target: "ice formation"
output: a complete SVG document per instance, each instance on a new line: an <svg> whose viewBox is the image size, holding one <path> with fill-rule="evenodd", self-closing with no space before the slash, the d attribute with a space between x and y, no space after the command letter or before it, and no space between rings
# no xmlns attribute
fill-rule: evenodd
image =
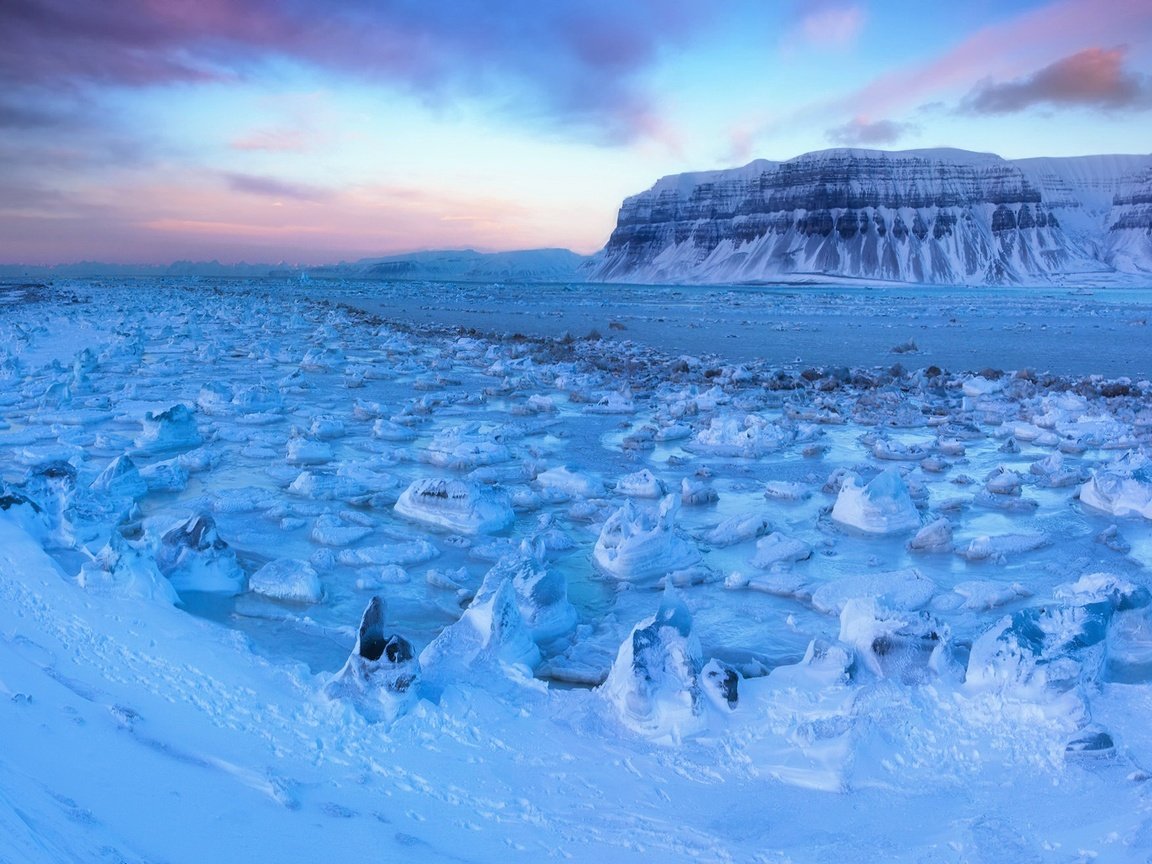
<svg viewBox="0 0 1152 864"><path fill-rule="evenodd" d="M187 405L180 403L160 413L146 412L141 422L142 430L135 440L135 445L138 452L149 455L162 454L193 449L203 442L193 412Z"/></svg>
<svg viewBox="0 0 1152 864"><path fill-rule="evenodd" d="M297 849L378 844L385 853L494 860L519 845L533 854L714 860L770 854L802 861L894 846L916 861L949 848L972 858L1147 857L1140 773L1152 750L1141 724L1152 678L1152 615L1146 580L1152 521L1138 512L1152 420L1140 358L1144 301L1050 291L900 293L925 363L970 342L1002 366L1005 352L1051 340L1045 364L1124 362L1130 378L989 369L978 373L893 367L888 289L700 289L700 293L623 288L630 338L657 324L648 307L695 308L682 335L716 355L665 356L637 341L449 336L434 328L399 329L311 293L369 290L349 285L78 285L33 287L60 302L0 302L0 722L7 746L0 749L0 860L229 859L253 831ZM537 311L554 296L565 318L523 317L563 328L610 311L576 288L505 285L500 292ZM841 792L818 802L836 833L745 817L740 793L756 787L756 813L794 811L800 787ZM141 412L185 404L197 433L170 450L139 448ZM484 306L490 287L391 284L362 303L418 294L425 309ZM844 330L862 361L868 339L882 340L881 367L794 365L810 335L830 355ZM718 341L713 333L770 323L773 338ZM1067 332L1109 334L1073 357ZM882 799L908 804L881 826L871 804ZM682 589L649 617L659 583ZM727 356L789 348L784 361Z"/></svg>
<svg viewBox="0 0 1152 864"><path fill-rule="evenodd" d="M700 563L700 554L693 544L680 534L676 526L678 499L673 494L662 499L657 510L641 508L629 500L606 520L593 550L593 560L599 568L614 578L638 584L655 583L680 571L689 570Z"/></svg>
<svg viewBox="0 0 1152 864"><path fill-rule="evenodd" d="M310 604L321 602L324 596L323 587L318 574L309 562L297 559L284 558L268 562L253 572L249 579L249 591L279 600Z"/></svg>
<svg viewBox="0 0 1152 864"><path fill-rule="evenodd" d="M657 613L635 626L620 647L610 673L601 690L621 722L634 731L656 740L676 741L706 729L705 699L701 684L703 663L699 641L692 631L692 617L676 589L665 589Z"/></svg>
<svg viewBox="0 0 1152 864"><path fill-rule="evenodd" d="M842 485L831 514L832 519L844 525L872 534L895 534L919 529L921 525L920 515L899 470L895 468L888 468L865 485L858 477L852 477Z"/></svg>
<svg viewBox="0 0 1152 864"><path fill-rule="evenodd" d="M532 686L532 675L540 660L540 652L519 610L517 592L510 578L505 577L488 591L476 597L457 621L443 630L419 655L423 693L437 699L445 688L471 682L498 689L506 685L519 689Z"/></svg>
<svg viewBox="0 0 1152 864"><path fill-rule="evenodd" d="M159 536L156 545L156 560L160 570L169 580L178 592L204 592L230 594L241 594L246 588L247 578L232 549L219 535L213 518L206 514L197 514L172 527Z"/></svg>
<svg viewBox="0 0 1152 864"><path fill-rule="evenodd" d="M577 609L569 602L567 580L561 572L547 565L542 545L534 547L526 540L518 551L504 556L488 571L476 595L477 600L494 594L505 581L511 584L520 616L535 642L542 648L568 636L575 628L577 621Z"/></svg>
<svg viewBox="0 0 1152 864"><path fill-rule="evenodd" d="M505 493L466 481L453 479L424 478L413 481L398 498L394 508L396 513L414 521L466 534L495 533L508 528L516 517Z"/></svg>
<svg viewBox="0 0 1152 864"><path fill-rule="evenodd" d="M369 720L388 722L395 720L416 698L417 667L411 645L401 635L387 635L384 622L386 605L381 598L373 596L366 608L359 626L355 645L343 667L325 686L325 694L331 699L348 701Z"/></svg>
<svg viewBox="0 0 1152 864"><path fill-rule="evenodd" d="M1142 454L1128 453L1119 459L1099 469L1080 487L1079 498L1086 506L1120 517L1142 516L1147 519L1152 519L1152 461Z"/></svg>

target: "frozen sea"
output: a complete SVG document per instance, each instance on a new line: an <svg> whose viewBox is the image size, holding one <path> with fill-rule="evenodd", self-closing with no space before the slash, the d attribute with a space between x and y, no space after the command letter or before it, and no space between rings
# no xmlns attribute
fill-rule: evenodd
<svg viewBox="0 0 1152 864"><path fill-rule="evenodd" d="M1152 732L1145 720L1152 703L1152 359L1146 335L1152 291L1087 284L1029 289L922 289L866 285L728 287L385 283L312 280L81 281L0 286L0 724L12 745L0 750L0 861L290 860L376 852L405 860L833 861L1147 860L1152 853Z"/></svg>
<svg viewBox="0 0 1152 864"><path fill-rule="evenodd" d="M343 283L322 289L362 308L403 321L451 327L471 327L487 333L581 337L592 331L619 339L632 339L672 354L716 354L731 362L761 361L774 366L877 366L900 362L910 368L936 365L948 370L1023 369L1060 374L1126 376L1136 379L1152 375L1152 343L1147 330L1152 303L1152 288L1063 286L973 288L853 284L758 286L659 286L560 284L555 285L436 283ZM892 349L916 347L904 356Z"/></svg>

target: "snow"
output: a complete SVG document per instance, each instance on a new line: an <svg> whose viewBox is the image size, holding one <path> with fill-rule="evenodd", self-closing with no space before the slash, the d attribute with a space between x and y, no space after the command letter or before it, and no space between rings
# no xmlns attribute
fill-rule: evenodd
<svg viewBox="0 0 1152 864"><path fill-rule="evenodd" d="M0 317L13 385L0 395L0 756L0 861L282 860L371 854L403 860L1001 861L1142 860L1152 853L1146 804L1152 647L1148 579L1152 521L1129 506L1145 480L1152 384L1091 376L1093 353L1082 375L893 372L890 366L804 367L628 341L510 340L414 326L402 330L280 286L71 283L78 303L23 298ZM299 366L308 350L332 345L364 373L352 399L339 364ZM879 327L891 311L887 296L866 307L825 295L841 317ZM53 361L86 377L67 402L43 403ZM1104 335L1144 305L1083 305ZM194 421L158 422L152 448L139 446L143 421L177 405ZM329 461L292 465L291 440L331 447ZM631 414L587 412L588 402L627 392ZM410 490L443 490L407 513L398 501ZM998 329L983 345L987 366L1002 366ZM1033 502L1026 510L978 505L977 497ZM413 433L392 440L374 432L381 418ZM1004 386L972 397L963 390L978 377ZM918 447L939 464L890 457ZM435 296L410 287L413 310ZM654 338L629 318L628 338Z"/></svg>

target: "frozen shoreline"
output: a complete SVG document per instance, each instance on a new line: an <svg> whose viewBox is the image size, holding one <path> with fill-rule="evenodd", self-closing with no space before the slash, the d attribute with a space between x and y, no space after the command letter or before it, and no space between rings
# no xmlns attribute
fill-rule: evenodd
<svg viewBox="0 0 1152 864"><path fill-rule="evenodd" d="M1006 855L1051 862L1147 852L1152 635L1147 568L1152 559L1152 483L1148 476L1152 384L1106 388L1101 380L911 372L921 355L900 354L856 371L676 357L701 328L674 345L588 340L479 338L445 330L454 303L480 310L491 291L440 288L430 297L443 320L421 321L411 287L400 292L384 326L324 289L315 303L299 286L191 284L75 287L80 303L13 304L0 319L12 351L2 359L0 478L12 494L0 518L0 723L15 745L0 751L0 860L216 860L246 850L277 860L378 849L402 860L534 860L543 857L795 862L858 858L998 862ZM358 615L379 594L382 632L409 640L413 656L395 670L356 654ZM573 300L570 321L626 323L616 336L652 335L636 317L651 306L625 299L619 309ZM851 319L854 305L835 292L813 318ZM172 608L173 590L182 592L209 622ZM1113 303L1098 324L1123 326L1128 307Z"/></svg>
<svg viewBox="0 0 1152 864"><path fill-rule="evenodd" d="M674 356L715 354L725 362L761 361L770 366L889 366L898 362L910 369L935 365L952 372L977 371L988 367L1063 375L1152 378L1152 289L1063 287L963 289L897 286L644 286L596 284L526 286L435 283L330 283L311 282L329 298L396 322L475 329L483 333L559 337L566 333L578 338L595 331L608 338L632 340Z"/></svg>

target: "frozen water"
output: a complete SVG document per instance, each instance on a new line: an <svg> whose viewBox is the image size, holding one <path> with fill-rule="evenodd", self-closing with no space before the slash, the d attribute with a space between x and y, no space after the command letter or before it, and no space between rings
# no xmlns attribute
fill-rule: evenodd
<svg viewBox="0 0 1152 864"><path fill-rule="evenodd" d="M524 306L494 310L491 287L374 285L354 300L366 306L409 292L403 328L284 286L239 285L72 285L81 301L3 307L0 418L0 710L9 745L0 759L0 858L42 860L8 850L26 826L3 802L81 837L141 832L139 820L118 822L88 774L142 811L124 762L175 824L228 826L224 800L274 836L377 839L382 824L436 848L427 857L513 858L553 835L545 854L708 860L852 858L862 841L874 857L995 859L1005 837L1037 831L1037 860L1059 860L1071 848L1147 858L1139 765L1152 762L1152 736L1145 733L1152 650L1146 593L1152 522L1141 510L1152 419L1141 329L1148 298L1014 292L901 294L845 290L676 289L678 298L629 288L610 309L636 341L556 338L610 311L565 288L502 288ZM842 840L762 816L804 806L828 812ZM65 790L103 821L70 822L44 790ZM911 325L924 369L894 368L887 349L908 340ZM422 324L424 314L489 325L467 335ZM184 855L157 833L136 860ZM865 812L911 812L898 837ZM681 586L656 616L654 586ZM685 313L666 341L658 317ZM357 294L365 285L310 288ZM87 845L71 859L100 860ZM1100 346L1074 357L1065 345ZM1128 346L1122 369L1111 343Z"/></svg>

